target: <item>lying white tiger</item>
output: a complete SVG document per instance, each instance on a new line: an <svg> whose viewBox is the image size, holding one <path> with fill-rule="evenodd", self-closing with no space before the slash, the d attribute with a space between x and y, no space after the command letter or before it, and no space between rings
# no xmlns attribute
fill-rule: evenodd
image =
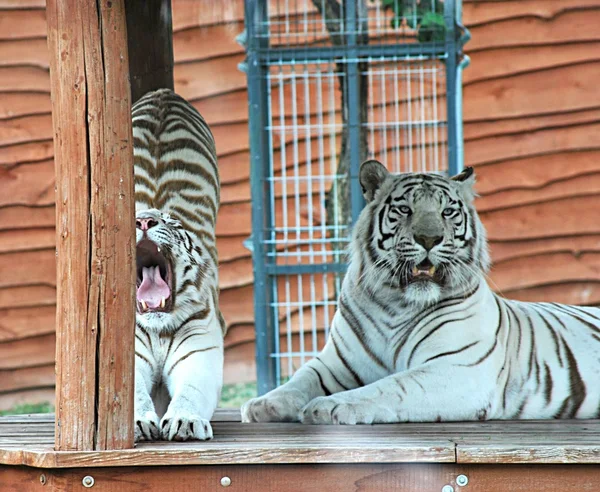
<svg viewBox="0 0 600 492"><path fill-rule="evenodd" d="M144 95L132 108L134 148L137 245L137 298L135 378L135 441L163 439L172 440L211 439L212 430L209 422L220 398L223 375L223 341L225 326L218 304L218 261L215 243L215 225L219 202L219 180L214 140L209 128L199 113L188 103L170 90L164 89Z"/></svg>
<svg viewBox="0 0 600 492"><path fill-rule="evenodd" d="M545 303L528 303L506 300L494 294L484 280L489 262L484 229L473 206L473 171L471 167L451 179L431 174L407 174L392 176L378 161L368 161L361 166L360 181L368 203L357 222L351 246L351 259L327 344L321 354L303 366L286 384L243 405L242 416L244 422L295 421L306 423L364 424L415 421L447 421L483 419L600 418L600 309Z"/></svg>

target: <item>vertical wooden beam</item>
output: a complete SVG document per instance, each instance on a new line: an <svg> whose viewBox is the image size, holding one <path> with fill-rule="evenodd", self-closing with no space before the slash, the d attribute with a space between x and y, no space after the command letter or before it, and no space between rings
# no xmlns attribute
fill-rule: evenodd
<svg viewBox="0 0 600 492"><path fill-rule="evenodd" d="M122 449L133 446L134 332L135 315L134 311L135 281L133 162L127 41L124 0L47 0L47 11L56 174L57 280L56 396L56 450Z"/></svg>
<svg viewBox="0 0 600 492"><path fill-rule="evenodd" d="M126 8L129 51L129 62L132 98L133 104L147 92L162 88L174 89L173 69L174 63L172 33L172 17L171 0L126 0Z"/></svg>

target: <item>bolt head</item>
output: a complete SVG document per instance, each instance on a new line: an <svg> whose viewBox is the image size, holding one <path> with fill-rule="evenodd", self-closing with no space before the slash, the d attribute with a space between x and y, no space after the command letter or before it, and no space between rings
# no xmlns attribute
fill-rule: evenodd
<svg viewBox="0 0 600 492"><path fill-rule="evenodd" d="M450 485L444 485L442 489L442 492L454 492L454 488Z"/></svg>
<svg viewBox="0 0 600 492"><path fill-rule="evenodd" d="M468 478L466 475L462 474L456 477L456 484L462 487L462 486L466 486L468 483Z"/></svg>
<svg viewBox="0 0 600 492"><path fill-rule="evenodd" d="M221 478L221 484L223 487L227 487L231 485L231 478L226 476Z"/></svg>
<svg viewBox="0 0 600 492"><path fill-rule="evenodd" d="M87 488L90 488L94 486L95 482L94 478L91 476L85 476L82 481L82 485Z"/></svg>

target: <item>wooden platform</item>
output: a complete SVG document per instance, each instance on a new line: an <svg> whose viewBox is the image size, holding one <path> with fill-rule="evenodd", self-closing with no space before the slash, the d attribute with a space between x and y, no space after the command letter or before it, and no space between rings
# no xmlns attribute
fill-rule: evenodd
<svg viewBox="0 0 600 492"><path fill-rule="evenodd" d="M215 416L213 426L215 438L208 442L178 443L141 443L133 450L98 452L54 452L54 415L15 416L0 418L0 466L0 477L0 486L8 482L8 477L17 481L14 490L29 490L26 484L40 485L40 480L57 485L55 490L72 490L65 484L77 482L80 491L82 478L87 475L95 477L94 490L130 490L111 487L117 475L119 483L135 484L138 476L144 490L171 490L162 482L161 488L151 488L167 473L179 476L175 490L199 490L199 483L204 483L208 490L222 490L221 478L228 476L237 490L324 490L324 483L353 484L354 488L337 490L393 490L397 484L404 490L440 490L445 485L451 485L455 491L533 490L582 491L600 488L600 466L592 466L600 463L600 421L540 421L387 425L369 426L306 426L298 424L241 424L238 411L219 410ZM469 482L464 488L455 483L459 474L467 475ZM273 488L265 488L265 479ZM239 489L240 479L245 485ZM362 487L354 486L362 480Z"/></svg>

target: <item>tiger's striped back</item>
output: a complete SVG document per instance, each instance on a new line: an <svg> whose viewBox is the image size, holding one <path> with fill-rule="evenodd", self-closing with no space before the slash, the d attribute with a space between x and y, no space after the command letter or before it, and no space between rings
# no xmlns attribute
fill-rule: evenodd
<svg viewBox="0 0 600 492"><path fill-rule="evenodd" d="M178 219L185 228L204 240L211 249L211 256L217 257L215 246L215 225L220 199L220 186L214 138L205 120L187 101L168 89L163 89L145 95L135 105L132 112L134 135L135 189L136 211L147 209L158 209Z"/></svg>

